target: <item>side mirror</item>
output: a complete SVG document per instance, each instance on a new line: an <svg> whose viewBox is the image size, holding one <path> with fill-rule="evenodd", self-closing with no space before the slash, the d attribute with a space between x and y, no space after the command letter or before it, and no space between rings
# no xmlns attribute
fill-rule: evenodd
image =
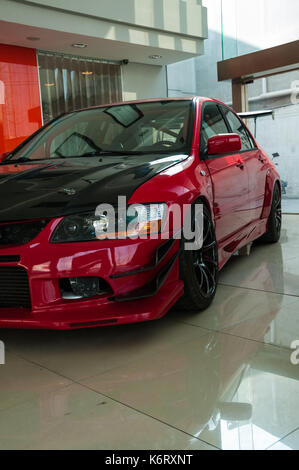
<svg viewBox="0 0 299 470"><path fill-rule="evenodd" d="M241 139L239 134L220 134L209 138L208 143L208 155L223 155L232 153L240 151L242 148L242 144Z"/></svg>

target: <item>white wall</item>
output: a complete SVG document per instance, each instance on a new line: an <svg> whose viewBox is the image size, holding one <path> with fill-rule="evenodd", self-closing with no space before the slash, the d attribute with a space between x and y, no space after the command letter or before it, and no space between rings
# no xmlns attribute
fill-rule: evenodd
<svg viewBox="0 0 299 470"><path fill-rule="evenodd" d="M86 15L108 20L113 22L124 23L164 31L199 37L206 37L207 30L206 17L206 9L202 7L202 0L94 0L28 0L23 0L23 3L34 4L54 8Z"/></svg>
<svg viewBox="0 0 299 470"><path fill-rule="evenodd" d="M262 146L267 152L270 157L277 152L281 155L275 161L278 165L277 167L282 179L288 182L287 195L290 198L299 198L299 141L298 137L299 121L299 105L293 105L275 110L275 119L268 117L259 119L257 125L257 139Z"/></svg>
<svg viewBox="0 0 299 470"><path fill-rule="evenodd" d="M128 65L122 67L123 97L127 102L129 100L167 97L167 84L165 67L146 65L133 63L129 63Z"/></svg>

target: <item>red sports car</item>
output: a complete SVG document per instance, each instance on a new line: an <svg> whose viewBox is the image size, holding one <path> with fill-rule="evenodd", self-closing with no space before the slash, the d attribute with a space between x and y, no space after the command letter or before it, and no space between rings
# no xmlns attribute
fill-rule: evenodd
<svg viewBox="0 0 299 470"><path fill-rule="evenodd" d="M0 166L0 327L67 329L145 321L161 318L178 300L181 308L198 311L207 308L215 296L219 271L236 251L258 238L271 243L279 241L281 226L281 184L277 170L236 113L220 101L196 97L128 102L85 109L63 115L47 124L5 157ZM181 228L173 226L171 207L189 207L191 225L196 223L196 206L203 207L201 242L196 249L185 250L186 238L177 236ZM126 203L120 210L119 203L121 198ZM109 211L109 207L115 208L114 217Z"/></svg>

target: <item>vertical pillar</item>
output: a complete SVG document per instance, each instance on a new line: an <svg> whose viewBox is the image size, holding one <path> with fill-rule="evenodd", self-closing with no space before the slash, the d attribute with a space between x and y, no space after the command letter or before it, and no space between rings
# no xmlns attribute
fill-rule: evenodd
<svg viewBox="0 0 299 470"><path fill-rule="evenodd" d="M240 80L233 80L232 83L232 89L233 109L238 113L243 112L247 112L249 111L248 90L248 86L247 84L243 84Z"/></svg>

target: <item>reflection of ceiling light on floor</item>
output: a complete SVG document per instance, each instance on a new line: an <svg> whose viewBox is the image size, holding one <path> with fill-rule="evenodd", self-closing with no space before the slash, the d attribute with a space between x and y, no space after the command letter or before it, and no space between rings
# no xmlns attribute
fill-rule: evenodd
<svg viewBox="0 0 299 470"><path fill-rule="evenodd" d="M55 83L45 83L44 86L48 87L52 87L55 86Z"/></svg>
<svg viewBox="0 0 299 470"><path fill-rule="evenodd" d="M91 71L86 71L84 72L80 72L84 75L91 75L94 73Z"/></svg>
<svg viewBox="0 0 299 470"><path fill-rule="evenodd" d="M76 43L72 44L72 47L79 48L86 48L87 46L87 44L81 43Z"/></svg>
<svg viewBox="0 0 299 470"><path fill-rule="evenodd" d="M163 57L160 55L150 55L149 58L155 60L161 59Z"/></svg>

